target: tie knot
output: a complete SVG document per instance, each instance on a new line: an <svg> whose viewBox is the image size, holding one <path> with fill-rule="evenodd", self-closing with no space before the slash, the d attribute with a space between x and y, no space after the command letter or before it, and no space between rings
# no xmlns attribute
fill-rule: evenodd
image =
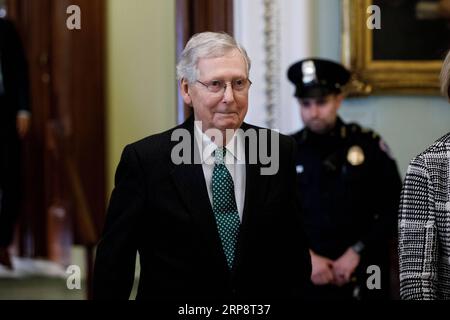
<svg viewBox="0 0 450 320"><path fill-rule="evenodd" d="M214 157L216 165L217 164L224 164L224 160L225 154L226 149L222 147L218 147L214 152Z"/></svg>

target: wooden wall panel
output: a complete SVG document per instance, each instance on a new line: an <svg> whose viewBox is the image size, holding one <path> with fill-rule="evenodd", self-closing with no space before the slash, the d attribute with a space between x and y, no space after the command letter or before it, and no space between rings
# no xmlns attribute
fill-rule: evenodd
<svg viewBox="0 0 450 320"><path fill-rule="evenodd" d="M44 256L66 263L72 242L91 245L96 241L103 224L105 213L105 126L106 122L104 94L105 0L7 0L10 18L15 21L22 36L29 61L32 109L32 130L24 147L25 166L24 170L25 186L24 210L19 227L19 241L22 253L27 256ZM81 10L81 30L70 30L66 28L67 10L68 5L78 5ZM80 218L80 214L89 214L88 218Z"/></svg>

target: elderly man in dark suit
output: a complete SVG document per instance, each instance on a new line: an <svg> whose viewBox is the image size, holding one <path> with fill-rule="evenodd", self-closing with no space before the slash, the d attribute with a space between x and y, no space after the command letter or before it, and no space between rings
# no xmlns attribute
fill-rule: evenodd
<svg viewBox="0 0 450 320"><path fill-rule="evenodd" d="M177 67L183 101L193 108L193 116L176 128L144 139L126 147L116 173L115 187L111 199L103 235L98 246L94 275L94 298L128 299L134 279L136 252L140 254L141 271L137 299L210 299L247 298L301 298L303 288L310 276L310 258L302 231L301 218L296 198L295 145L291 138L243 123L248 107L248 93L251 83L249 79L250 61L244 49L228 34L206 32L195 35L187 44ZM264 171L267 161L262 161L261 153L272 156L275 170ZM185 147L181 149L177 137L188 137L182 141Z"/></svg>
<svg viewBox="0 0 450 320"><path fill-rule="evenodd" d="M19 213L20 195L20 139L26 135L29 129L30 123L29 100L29 89L27 63L19 36L12 22L0 17L0 264L12 269L12 265L8 249L13 239L15 224Z"/></svg>

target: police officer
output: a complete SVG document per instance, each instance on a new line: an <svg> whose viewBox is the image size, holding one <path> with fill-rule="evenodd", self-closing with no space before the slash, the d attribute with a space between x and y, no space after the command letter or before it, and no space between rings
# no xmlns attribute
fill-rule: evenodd
<svg viewBox="0 0 450 320"><path fill-rule="evenodd" d="M352 74L341 65L327 60L311 58L294 63L288 70L288 78L295 86L295 95L299 101L301 115L305 128L293 135L298 145L296 164L298 176L299 195L301 199L313 268L308 296L312 299L354 299L389 298L390 253L389 244L396 230L398 201L401 188L401 182L395 161L390 155L388 147L379 135L354 123L345 124L337 114L344 97L343 92L344 87L349 81Z"/></svg>

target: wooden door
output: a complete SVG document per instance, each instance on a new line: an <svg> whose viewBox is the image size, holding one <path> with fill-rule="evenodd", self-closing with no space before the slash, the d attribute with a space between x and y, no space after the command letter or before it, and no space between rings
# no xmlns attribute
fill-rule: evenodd
<svg viewBox="0 0 450 320"><path fill-rule="evenodd" d="M7 0L8 17L15 21L23 40L29 62L32 109L32 131L24 145L24 189L23 210L19 226L18 241L22 254L29 256L43 256L67 265L69 261L71 244L83 244L91 248L97 240L103 223L105 211L105 127L106 119L104 101L104 76L105 4L103 0ZM77 5L81 11L81 29L68 30L66 21L70 15L66 11L70 5Z"/></svg>

